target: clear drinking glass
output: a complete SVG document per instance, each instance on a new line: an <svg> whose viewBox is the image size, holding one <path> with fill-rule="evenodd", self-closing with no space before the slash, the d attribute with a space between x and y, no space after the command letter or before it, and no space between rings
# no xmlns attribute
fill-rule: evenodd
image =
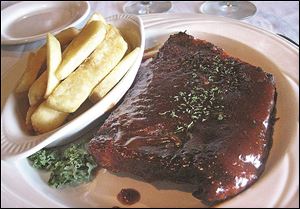
<svg viewBox="0 0 300 209"><path fill-rule="evenodd" d="M248 1L206 1L201 5L199 9L201 13L206 14L221 16L227 17L235 19L244 19L248 17L253 16L256 12L256 6L252 3Z"/></svg>
<svg viewBox="0 0 300 209"><path fill-rule="evenodd" d="M171 1L128 1L123 7L123 9L125 13L141 15L144 14L156 13L160 13L165 12L171 9L172 5Z"/></svg>

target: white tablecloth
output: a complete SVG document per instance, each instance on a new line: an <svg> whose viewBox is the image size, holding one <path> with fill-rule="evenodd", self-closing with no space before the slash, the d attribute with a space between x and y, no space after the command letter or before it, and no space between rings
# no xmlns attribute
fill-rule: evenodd
<svg viewBox="0 0 300 209"><path fill-rule="evenodd" d="M260 1L253 1L257 8L257 11L255 15L243 21L276 33L282 34L299 43L299 1L274 1L270 2ZM13 65L22 54L31 50L33 50L40 46L42 42L38 41L33 43L14 46L1 46L1 76L4 68L6 69ZM123 5L127 2L121 1L98 1L94 2L90 1L92 12L97 11L106 17L116 14L123 13ZM199 13L199 8L203 1L172 1L172 9L167 13ZM1 10L10 5L17 3L17 1L1 1Z"/></svg>
<svg viewBox="0 0 300 209"><path fill-rule="evenodd" d="M270 2L262 1L253 1L257 8L256 14L248 19L243 21L254 25L266 29L275 33L279 33L287 36L298 43L299 43L299 1L274 1ZM109 16L114 14L123 13L123 5L127 2L91 2L93 11L98 11L105 16ZM199 13L199 8L203 1L172 1L173 8L167 13Z"/></svg>

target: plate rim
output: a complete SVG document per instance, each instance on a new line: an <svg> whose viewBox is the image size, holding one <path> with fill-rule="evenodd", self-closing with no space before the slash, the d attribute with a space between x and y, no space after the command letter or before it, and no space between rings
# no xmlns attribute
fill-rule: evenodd
<svg viewBox="0 0 300 209"><path fill-rule="evenodd" d="M82 14L81 14L79 18L77 18L73 21L64 27L56 27L51 33L55 34L54 35L58 33L66 28L71 27L78 25L87 18L91 10L91 6L89 2L90 1L77 1L79 2L65 1L67 2L62 2L60 3L67 4L65 3L70 4L79 3L84 6L86 7ZM45 39L47 33L37 34L37 35L19 38L13 39L6 38L5 36L2 36L2 32L3 30L1 25L1 46L2 45L14 45L31 43L37 41ZM36 5L40 4L42 5L46 3L43 1L27 1L29 2L24 1L23 2L19 2L15 4L11 5L7 7L1 11L1 22L6 21L4 17L2 15L15 7L19 7L23 5L37 4ZM58 2L53 2L49 1L51 2L47 2L47 4L53 4Z"/></svg>

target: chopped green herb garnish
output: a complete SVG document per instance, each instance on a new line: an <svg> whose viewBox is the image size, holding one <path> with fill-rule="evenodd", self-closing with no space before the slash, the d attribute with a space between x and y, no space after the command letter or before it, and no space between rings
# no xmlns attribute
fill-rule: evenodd
<svg viewBox="0 0 300 209"><path fill-rule="evenodd" d="M221 114L218 115L218 120L223 120L224 118L225 117Z"/></svg>
<svg viewBox="0 0 300 209"><path fill-rule="evenodd" d="M85 144L73 144L66 147L58 150L50 149L43 149L27 158L31 161L34 168L43 169L51 172L50 177L48 184L57 188L66 185L77 185L84 182L91 180L93 171L97 166L96 162L94 160L91 155L89 155L84 145Z"/></svg>
<svg viewBox="0 0 300 209"><path fill-rule="evenodd" d="M226 115L224 105L224 96L229 93L237 91L242 82L249 82L250 80L244 72L239 69L240 62L230 58L223 58L221 54L217 53L209 57L202 54L201 49L200 51L186 58L182 63L182 67L189 77L187 77L184 86L184 90L178 91L176 95L171 95L170 97L173 108L167 112L169 113L164 115L164 117L168 117L175 118L178 124L174 131L176 133L181 133L192 129L194 125L198 122L206 123L211 120L222 121L230 117L231 116ZM200 88L199 82L203 82Z"/></svg>
<svg viewBox="0 0 300 209"><path fill-rule="evenodd" d="M160 112L159 115L164 115L170 112L171 111L167 111L163 112Z"/></svg>

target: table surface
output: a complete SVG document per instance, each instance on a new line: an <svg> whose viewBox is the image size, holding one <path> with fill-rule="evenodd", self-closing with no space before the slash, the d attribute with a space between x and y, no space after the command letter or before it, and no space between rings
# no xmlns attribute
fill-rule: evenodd
<svg viewBox="0 0 300 209"><path fill-rule="evenodd" d="M257 8L257 11L255 15L243 21L272 32L284 35L288 37L299 44L299 1L274 1L270 2L264 1L253 1ZM42 44L41 40L33 43L13 46L5 46L1 45L1 76L4 68L12 66L23 53L33 50L40 46ZM111 15L123 13L123 7L126 2L124 1L90 1L91 8L91 12L100 12L105 17L111 16ZM199 13L199 8L204 1L173 1L171 10L167 13ZM18 2L19 1L1 1L1 10L9 6Z"/></svg>
<svg viewBox="0 0 300 209"><path fill-rule="evenodd" d="M274 1L270 2L262 1L251 1L257 6L257 11L255 15L243 21L276 33L280 33L287 36L299 44L299 1ZM114 14L123 13L123 5L127 2L115 2L91 2L92 8L94 11L98 11L105 16L109 16ZM172 1L172 9L167 13L199 13L199 8L204 1Z"/></svg>
<svg viewBox="0 0 300 209"><path fill-rule="evenodd" d="M271 2L261 1L251 1L257 6L257 11L255 15L243 21L272 32L284 35L288 37L299 44L299 1L275 1ZM12 46L5 46L1 45L1 77L5 69L6 69L13 65L24 53L34 50L41 45L44 41L39 41L28 44L24 44ZM121 1L104 1L98 2L90 2L91 8L91 12L100 12L105 17L111 16L111 15L123 13L123 5L127 2ZM204 1L172 1L172 9L167 13L199 13L199 8ZM1 10L9 6L18 2L19 1L1 1ZM292 203L292 205L299 205L299 198L296 202ZM1 195L1 200L5 200L5 197ZM15 205L18 205L16 201ZM19 205L23 205L20 202Z"/></svg>

